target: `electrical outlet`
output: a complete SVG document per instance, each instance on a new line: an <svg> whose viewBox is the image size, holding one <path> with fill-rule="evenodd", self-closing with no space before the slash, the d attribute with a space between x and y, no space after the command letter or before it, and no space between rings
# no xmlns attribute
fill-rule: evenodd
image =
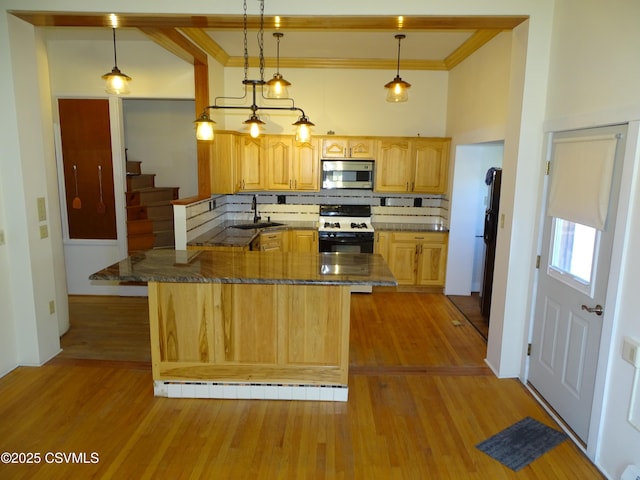
<svg viewBox="0 0 640 480"><path fill-rule="evenodd" d="M640 356L638 353L640 346L640 342L632 338L628 337L624 337L623 342L622 357L636 368L640 368Z"/></svg>
<svg viewBox="0 0 640 480"><path fill-rule="evenodd" d="M55 312L55 302L56 301L53 300L49 301L49 312L50 314L54 314Z"/></svg>
<svg viewBox="0 0 640 480"><path fill-rule="evenodd" d="M46 221L46 205L45 198L43 197L39 197L37 198L38 220L41 222Z"/></svg>
<svg viewBox="0 0 640 480"><path fill-rule="evenodd" d="M43 239L47 238L48 236L48 229L47 225L42 225L38 228L40 228L40 238Z"/></svg>

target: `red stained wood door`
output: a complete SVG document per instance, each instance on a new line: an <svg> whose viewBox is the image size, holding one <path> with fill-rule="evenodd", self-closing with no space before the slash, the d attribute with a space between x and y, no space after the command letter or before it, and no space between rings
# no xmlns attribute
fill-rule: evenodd
<svg viewBox="0 0 640 480"><path fill-rule="evenodd" d="M73 239L117 239L110 126L108 100L98 99L58 99L59 110L65 189L69 235Z"/></svg>

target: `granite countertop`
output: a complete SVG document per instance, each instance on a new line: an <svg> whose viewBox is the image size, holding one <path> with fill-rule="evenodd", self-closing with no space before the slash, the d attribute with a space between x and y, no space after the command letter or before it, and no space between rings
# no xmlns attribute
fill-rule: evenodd
<svg viewBox="0 0 640 480"><path fill-rule="evenodd" d="M275 252L265 253L248 251L240 252L158 249L138 253L93 274L89 278L93 280L148 282L189 283L238 283L261 284L346 285L396 286L397 283L382 256L375 254L347 253L289 253Z"/></svg>
<svg viewBox="0 0 640 480"><path fill-rule="evenodd" d="M246 221L227 221L222 224L191 240L187 244L191 246L218 246L241 247L248 246L254 238L261 233L273 231L292 230L290 229L301 230L308 229L317 230L318 227L317 222L301 221L292 221L282 222L282 225L263 228L255 228L247 229L233 228L234 225L250 223Z"/></svg>
<svg viewBox="0 0 640 480"><path fill-rule="evenodd" d="M419 232L438 232L449 233L449 228L442 224L430 223L406 223L384 222L373 222L372 225L375 231L396 231Z"/></svg>

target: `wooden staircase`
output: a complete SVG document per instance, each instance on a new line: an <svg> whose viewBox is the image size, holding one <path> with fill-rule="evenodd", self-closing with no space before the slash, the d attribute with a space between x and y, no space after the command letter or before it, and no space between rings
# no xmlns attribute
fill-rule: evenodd
<svg viewBox="0 0 640 480"><path fill-rule="evenodd" d="M155 248L173 248L175 244L174 237L173 208L171 201L178 198L179 187L155 187L155 174L142 174L141 169L141 162L126 160L127 174L127 187L126 196L128 253Z"/></svg>

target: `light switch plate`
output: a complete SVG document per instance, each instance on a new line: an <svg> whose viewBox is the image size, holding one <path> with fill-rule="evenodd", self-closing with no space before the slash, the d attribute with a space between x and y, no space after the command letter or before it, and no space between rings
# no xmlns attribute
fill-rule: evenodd
<svg viewBox="0 0 640 480"><path fill-rule="evenodd" d="M48 229L47 225L42 225L38 228L40 228L40 238L43 239L47 238L48 236Z"/></svg>
<svg viewBox="0 0 640 480"><path fill-rule="evenodd" d="M54 314L55 312L55 302L56 301L53 300L49 301L49 312L50 314Z"/></svg>
<svg viewBox="0 0 640 480"><path fill-rule="evenodd" d="M41 222L46 221L46 202L44 197L39 197L37 198L38 220Z"/></svg>
<svg viewBox="0 0 640 480"><path fill-rule="evenodd" d="M629 337L624 337L623 342L622 357L636 368L640 368L640 356L639 352L640 348L640 343L639 341Z"/></svg>

